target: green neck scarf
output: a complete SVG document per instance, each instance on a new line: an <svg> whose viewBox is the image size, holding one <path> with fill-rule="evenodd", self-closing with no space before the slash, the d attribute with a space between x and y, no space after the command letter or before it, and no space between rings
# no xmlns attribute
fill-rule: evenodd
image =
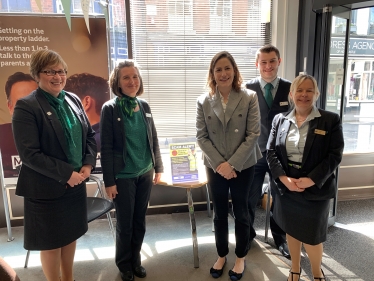
<svg viewBox="0 0 374 281"><path fill-rule="evenodd" d="M65 137L70 145L71 144L75 147L77 146L74 142L72 135L72 124L64 107L63 104L65 100L66 93L62 90L59 94L57 98L45 91L40 88L39 88L43 93L49 103L56 112L59 119L62 125L64 132Z"/></svg>
<svg viewBox="0 0 374 281"><path fill-rule="evenodd" d="M117 100L120 106L120 107L123 111L128 117L132 117L134 110L137 106L138 105L136 97L130 97L126 95L121 96L123 97L118 97Z"/></svg>

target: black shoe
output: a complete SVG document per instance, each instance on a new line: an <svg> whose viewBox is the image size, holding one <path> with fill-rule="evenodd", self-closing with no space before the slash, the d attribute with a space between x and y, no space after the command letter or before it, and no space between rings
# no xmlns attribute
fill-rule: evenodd
<svg viewBox="0 0 374 281"><path fill-rule="evenodd" d="M289 271L289 275L291 275L291 280L293 281L294 279L293 278L295 274L298 278L297 280L299 281L300 280L301 270L301 266L300 268L300 272L298 273L290 271L292 270ZM287 280L288 281L289 277Z"/></svg>
<svg viewBox="0 0 374 281"><path fill-rule="evenodd" d="M237 273L231 270L229 270L229 274L228 272L230 279L230 280L234 281L238 281L239 280L243 277L246 266L246 261L244 261L244 268L242 273Z"/></svg>
<svg viewBox="0 0 374 281"><path fill-rule="evenodd" d="M218 278L222 275L224 267L225 267L227 260L226 256L225 258L225 260L224 264L221 269L216 269L212 268L214 267L210 268L210 273L213 278Z"/></svg>
<svg viewBox="0 0 374 281"><path fill-rule="evenodd" d="M140 265L133 268L134 275L140 278L142 278L146 277L146 271L144 267Z"/></svg>
<svg viewBox="0 0 374 281"><path fill-rule="evenodd" d="M132 271L126 271L124 272L120 272L121 277L122 281L133 281L134 279L134 275Z"/></svg>
<svg viewBox="0 0 374 281"><path fill-rule="evenodd" d="M278 248L278 249L282 255L288 259L292 258L291 257L289 251L289 249L287 243L286 244L285 242L281 244Z"/></svg>

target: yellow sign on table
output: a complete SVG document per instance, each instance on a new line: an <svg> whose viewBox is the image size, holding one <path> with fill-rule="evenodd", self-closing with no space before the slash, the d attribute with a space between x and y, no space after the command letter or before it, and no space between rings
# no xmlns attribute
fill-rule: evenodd
<svg viewBox="0 0 374 281"><path fill-rule="evenodd" d="M173 183L191 182L195 182L199 180L198 175L198 166L196 150L196 143L190 142L186 143L175 143L169 145L170 149L171 170L172 180Z"/></svg>

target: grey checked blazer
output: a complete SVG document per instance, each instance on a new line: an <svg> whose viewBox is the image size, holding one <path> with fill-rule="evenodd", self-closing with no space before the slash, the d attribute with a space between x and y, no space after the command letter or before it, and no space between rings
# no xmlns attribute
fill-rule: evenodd
<svg viewBox="0 0 374 281"><path fill-rule="evenodd" d="M200 96L197 100L197 115L196 122L197 136L197 141L204 155L204 164L208 167L214 170L222 163L228 161L239 172L256 164L258 159L262 157L257 141L260 134L260 116L257 96L255 92L242 88L239 92L231 91L225 112L224 113L219 93L212 96L207 93Z"/></svg>

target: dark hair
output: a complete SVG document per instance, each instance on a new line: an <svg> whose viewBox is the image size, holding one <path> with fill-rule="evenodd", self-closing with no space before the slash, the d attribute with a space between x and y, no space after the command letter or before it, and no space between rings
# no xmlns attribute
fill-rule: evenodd
<svg viewBox="0 0 374 281"><path fill-rule="evenodd" d="M214 56L211 61L208 74L207 77L207 82L206 84L209 90L209 92L212 96L215 93L217 84L214 78L214 68L218 60L222 58L228 58L231 63L233 67L234 71L234 76L232 86L233 87L235 91L239 92L243 81L240 73L236 63L234 59L230 53L226 51L221 51Z"/></svg>
<svg viewBox="0 0 374 281"><path fill-rule="evenodd" d="M278 48L270 44L267 44L257 50L256 55L256 61L257 63L260 53L268 53L275 52L278 59L280 59L280 53Z"/></svg>
<svg viewBox="0 0 374 281"><path fill-rule="evenodd" d="M35 82L35 81L30 74L26 74L22 72L17 72L9 76L5 84L5 91L8 101L10 98L10 93L13 86L15 84L19 82L24 82L31 81Z"/></svg>
<svg viewBox="0 0 374 281"><path fill-rule="evenodd" d="M86 96L92 97L96 102L96 107L95 109L98 114L100 114L102 105L109 99L109 87L108 83L104 78L88 73L81 73L72 75L66 80L66 84L64 88L65 91L69 91L77 95L81 100Z"/></svg>
<svg viewBox="0 0 374 281"><path fill-rule="evenodd" d="M138 92L137 91L136 96L139 96L144 92L143 83L142 77L140 71L140 67L134 60L130 59L126 59L123 61L119 62L117 66L113 69L110 75L109 81L109 85L114 95L119 96L117 97L122 97L123 95L122 91L119 86L119 81L120 79L119 74L121 69L127 67L133 67L137 70L140 81L140 84Z"/></svg>

